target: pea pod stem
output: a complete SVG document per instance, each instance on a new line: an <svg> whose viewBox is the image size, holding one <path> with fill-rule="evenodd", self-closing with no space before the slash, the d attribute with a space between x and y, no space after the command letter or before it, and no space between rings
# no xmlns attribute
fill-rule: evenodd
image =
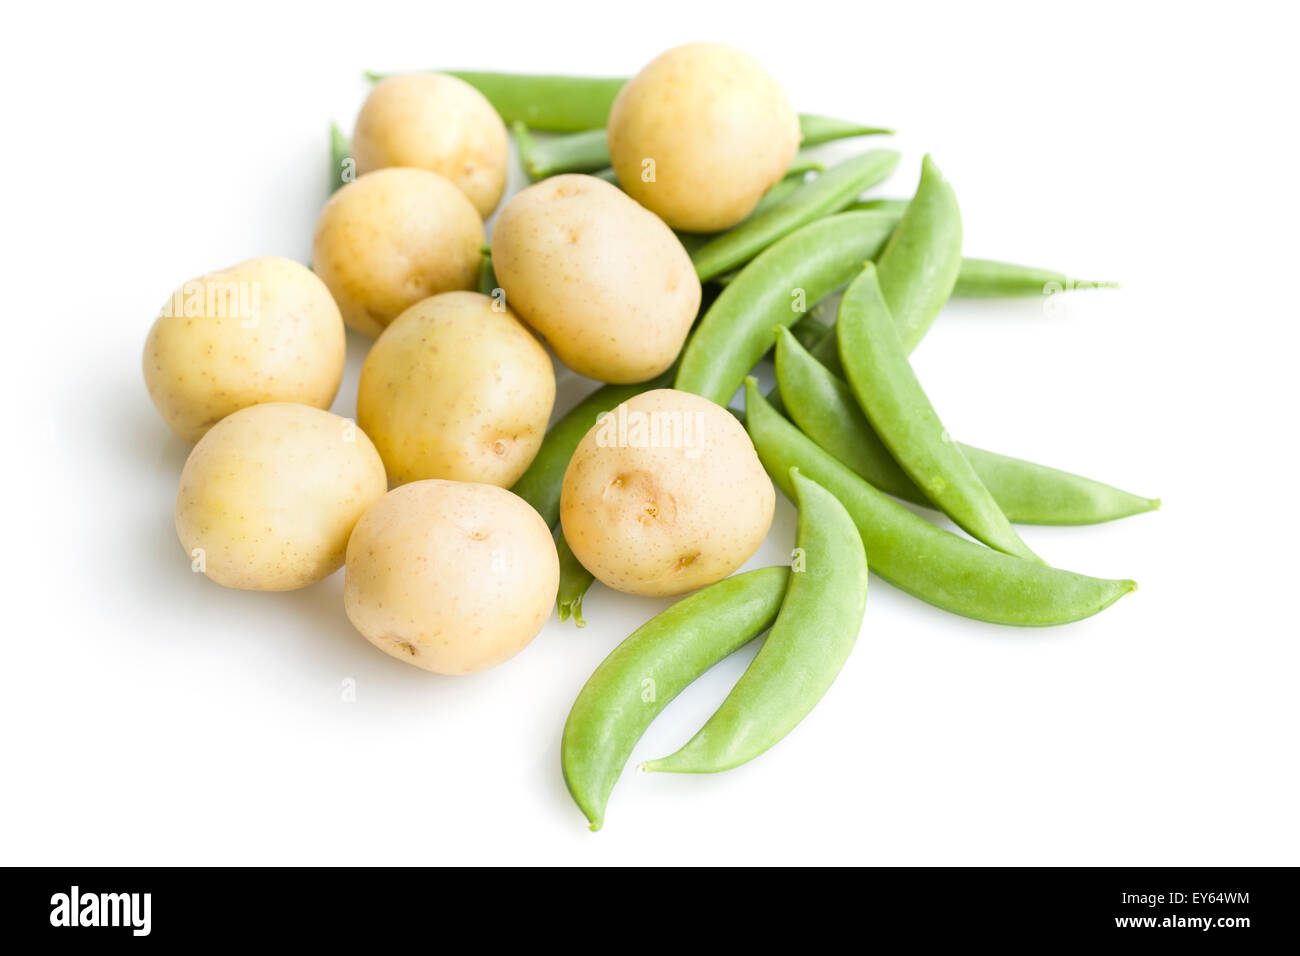
<svg viewBox="0 0 1300 956"><path fill-rule="evenodd" d="M779 612L790 576L789 568L769 567L733 575L682 599L640 627L614 649L596 669L578 695L566 721L561 744L562 771L569 791L595 831L601 828L609 795L639 738L663 708L700 675L768 628Z"/></svg>
<svg viewBox="0 0 1300 956"><path fill-rule="evenodd" d="M862 541L850 515L834 496L794 468L789 476L798 509L795 562L780 610L764 645L718 709L684 747L672 754L642 765L648 771L710 773L728 770L754 759L785 737L819 702L839 674L859 635L867 598L868 568Z"/></svg>
<svg viewBox="0 0 1300 956"><path fill-rule="evenodd" d="M848 282L885 244L896 220L886 213L858 212L837 214L804 226L781 239L751 261L723 291L705 314L685 346L674 387L701 395L725 407L750 371L771 346L773 325L790 326L832 291Z"/></svg>
<svg viewBox="0 0 1300 956"><path fill-rule="evenodd" d="M1016 297L1049 295L1067 291L1080 291L1099 288L1118 288L1118 282L1075 279L1066 273L986 259L964 258L958 278L953 290L953 296L971 298Z"/></svg>
<svg viewBox="0 0 1300 956"><path fill-rule="evenodd" d="M896 151L881 149L868 152L841 162L774 205L750 217L741 224L720 234L691 254L699 279L707 281L748 261L780 238L809 223L837 211L865 189L889 177L900 157Z"/></svg>
<svg viewBox="0 0 1300 956"><path fill-rule="evenodd" d="M860 407L896 461L929 499L972 536L1006 553L1033 560L1037 558L1023 542L956 443L952 441L910 365L877 278L875 266L869 263L843 296L837 318L837 344L846 376Z"/></svg>
<svg viewBox="0 0 1300 956"><path fill-rule="evenodd" d="M934 525L891 499L832 457L770 406L751 377L746 384L746 425L764 467L787 495L793 494L788 471L793 466L831 493L846 507L861 535L871 570L909 594L952 613L997 624L1021 626L1054 626L1090 617L1137 588L1133 581L1100 579L1050 567L992 550Z"/></svg>
<svg viewBox="0 0 1300 956"><path fill-rule="evenodd" d="M931 505L927 497L898 465L858 406L848 384L821 365L789 329L778 332L775 360L777 379L783 403L794 423L813 441L879 490L916 504ZM958 445L1010 521L1022 524L1055 525L1083 525L1100 523L1154 510L1161 502L1132 494L1085 477L964 444Z"/></svg>

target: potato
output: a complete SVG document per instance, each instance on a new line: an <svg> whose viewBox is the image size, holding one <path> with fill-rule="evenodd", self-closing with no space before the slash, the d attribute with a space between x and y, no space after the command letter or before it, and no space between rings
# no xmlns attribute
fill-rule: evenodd
<svg viewBox="0 0 1300 956"><path fill-rule="evenodd" d="M446 74L420 73L388 77L374 85L359 114L351 146L359 174L387 167L418 167L442 174L467 196L482 218L487 218L497 206L506 188L509 152L505 124L486 98L466 82Z"/></svg>
<svg viewBox="0 0 1300 956"><path fill-rule="evenodd" d="M366 508L385 494L387 484L381 460L370 440L348 420L313 407L292 403L264 403L240 410L221 420L196 444L183 468L174 512L178 536L195 569L225 587L276 592L303 587L330 575L342 565L351 529Z"/></svg>
<svg viewBox="0 0 1300 956"><path fill-rule="evenodd" d="M323 282L306 267L286 258L265 257L207 274L182 285L165 304L146 338L142 368L148 392L167 425L184 440L196 443L214 424L233 412L258 403L284 401L328 408L336 395L344 368L345 334L339 310Z"/></svg>
<svg viewBox="0 0 1300 956"><path fill-rule="evenodd" d="M674 229L706 233L730 228L750 214L764 193L785 175L797 151L801 136L798 117L780 86L758 61L742 51L719 43L698 43L673 48L653 60L623 87L612 105L608 125L608 147L618 180L629 196L657 214Z"/></svg>
<svg viewBox="0 0 1300 956"><path fill-rule="evenodd" d="M347 550L345 593L346 614L363 636L386 653L421 668L443 674L464 674L489 668L517 654L534 638L548 619L557 594L559 571L557 552L548 526L531 506L508 491L492 485L426 479L397 488L369 508L357 524Z"/></svg>
<svg viewBox="0 0 1300 956"><path fill-rule="evenodd" d="M375 443L391 481L398 484L428 478L474 481L510 488L532 461L546 432L556 390L552 361L535 337L501 303L474 292L449 292L426 299L406 310L382 334L372 348L362 368L357 408L359 424Z"/></svg>
<svg viewBox="0 0 1300 956"><path fill-rule="evenodd" d="M518 193L504 206L492 234L492 264L509 306L544 337L561 360L580 374L614 384L646 381L667 369L677 356L699 308L702 289L686 250L665 224L606 181L586 175L561 175L543 181Z"/></svg>
<svg viewBox="0 0 1300 956"><path fill-rule="evenodd" d="M474 288L485 236L481 218L469 200L445 177L424 169L390 168L368 173L338 190L325 206L317 223L313 245L313 266L334 297L348 326L375 337L400 313L417 302L440 292Z"/></svg>
<svg viewBox="0 0 1300 956"><path fill-rule="evenodd" d="M774 510L775 492L742 425L726 410L702 397L670 389L657 389L635 396L602 417L580 442L564 476L561 498L561 518L564 535L575 556L596 578L612 588L629 593L656 596L680 594L720 580L742 565L758 548L770 527Z"/></svg>

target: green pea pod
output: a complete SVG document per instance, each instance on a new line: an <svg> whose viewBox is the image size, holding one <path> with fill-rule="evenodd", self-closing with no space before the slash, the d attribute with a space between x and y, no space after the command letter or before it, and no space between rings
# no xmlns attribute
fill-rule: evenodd
<svg viewBox="0 0 1300 956"><path fill-rule="evenodd" d="M477 291L482 294L491 296L495 294L499 287L492 263L490 251L482 252L476 283Z"/></svg>
<svg viewBox="0 0 1300 956"><path fill-rule="evenodd" d="M468 71L444 71L465 81L485 96L507 124L520 120L533 129L560 132L574 132L604 127L613 101L627 79L620 78ZM369 73L371 80L383 77Z"/></svg>
<svg viewBox="0 0 1300 956"><path fill-rule="evenodd" d="M790 326L830 292L847 282L883 247L897 219L884 213L858 212L837 214L804 226L781 239L752 260L724 289L700 321L684 348L674 388L699 394L725 407L750 371L771 346L773 325Z"/></svg>
<svg viewBox="0 0 1300 956"><path fill-rule="evenodd" d="M965 258L952 294L959 297L974 298L1038 296L1067 291L1079 291L1098 288L1117 288L1119 283L1111 281L1096 281L1076 279L1059 272L985 259Z"/></svg>
<svg viewBox="0 0 1300 956"><path fill-rule="evenodd" d="M593 392L551 426L531 464L510 490L535 508L551 528L559 521L560 495L564 473L580 441L595 424L600 415L634 396L651 389L667 387L673 376L673 368L647 382L623 385L605 385Z"/></svg>
<svg viewBox="0 0 1300 956"><path fill-rule="evenodd" d="M784 405L796 425L816 443L878 489L916 504L930 505L928 499L897 464L856 403L849 386L818 362L790 330L780 329L776 349L776 373ZM1082 525L1101 523L1159 508L1160 501L1141 497L1093 480L1049 467L962 444L961 449L1010 521L1023 524Z"/></svg>
<svg viewBox="0 0 1300 956"><path fill-rule="evenodd" d="M602 826L607 800L638 739L667 704L704 672L768 628L779 612L790 575L786 567L769 567L734 575L682 599L634 631L597 668L580 691L566 722L561 743L562 772L571 795L596 831Z"/></svg>
<svg viewBox="0 0 1300 956"><path fill-rule="evenodd" d="M610 167L610 158L603 128L539 141L532 141L530 153L524 164L527 173L531 179L538 180L562 173L589 173Z"/></svg>
<svg viewBox="0 0 1300 956"><path fill-rule="evenodd" d="M586 592L594 581L594 576L581 564L573 553L561 531L556 538L557 552L559 559L560 574L557 598L557 610L560 621L566 621L572 616L575 625L580 628L585 627L585 621L582 615L582 601Z"/></svg>
<svg viewBox="0 0 1300 956"><path fill-rule="evenodd" d="M928 154L923 160L921 178L915 195L878 260L880 288L897 325L905 353L910 353L922 339L952 292L961 266L962 225L955 194Z"/></svg>
<svg viewBox="0 0 1300 956"><path fill-rule="evenodd" d="M800 188L791 196L716 237L693 253L692 258L699 279L706 281L743 264L779 239L800 227L837 211L865 189L889 176L898 162L899 154L894 150L876 150L845 160Z"/></svg>
<svg viewBox="0 0 1300 956"><path fill-rule="evenodd" d="M901 217L906 211L911 199L880 198L866 200L858 200L845 207L846 211L879 211L896 213Z"/></svg>
<svg viewBox="0 0 1300 956"><path fill-rule="evenodd" d="M795 470L789 476L798 509L795 561L780 612L760 651L724 701L697 734L677 752L642 765L648 771L711 773L731 769L752 760L784 738L819 702L839 674L859 634L867 599L868 569L862 541L850 515L833 495Z"/></svg>
<svg viewBox="0 0 1300 956"><path fill-rule="evenodd" d="M992 623L1021 626L1046 626L1064 624L1094 615L1137 588L1134 581L1100 579L1053 568L1044 564L1003 554L947 531L918 516L866 482L817 445L771 407L751 377L746 383L746 426L767 472L789 497L792 493L788 470L793 467L825 488L845 506L860 532L872 571L911 595L953 613Z"/></svg>
<svg viewBox="0 0 1300 956"><path fill-rule="evenodd" d="M874 265L868 264L861 276L850 285L841 302L837 320L838 345L847 380L864 413L899 465L935 505L975 538L1006 553L1033 560L1037 558L1023 542L956 443L949 436L910 365L878 283Z"/></svg>
<svg viewBox="0 0 1300 956"><path fill-rule="evenodd" d="M841 139L873 135L893 135L895 131L887 128L867 126L829 117L812 114L800 114L801 146L810 147Z"/></svg>
<svg viewBox="0 0 1300 956"><path fill-rule="evenodd" d="M351 180L348 176L354 171L351 167L351 143L336 124L331 123L330 130L330 149L331 155L330 192L332 193Z"/></svg>

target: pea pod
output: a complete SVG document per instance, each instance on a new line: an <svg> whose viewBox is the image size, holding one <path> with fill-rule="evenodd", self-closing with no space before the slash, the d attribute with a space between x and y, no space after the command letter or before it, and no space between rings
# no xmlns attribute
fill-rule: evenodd
<svg viewBox="0 0 1300 956"><path fill-rule="evenodd" d="M588 173L610 167L610 158L603 128L537 141L533 140L525 125L516 121L512 126L526 171L531 179L537 180L561 173ZM525 157L521 135L529 144L528 153Z"/></svg>
<svg viewBox="0 0 1300 956"><path fill-rule="evenodd" d="M700 321L684 349L674 387L706 397L724 407L771 344L773 325L789 326L825 296L851 279L884 245L897 220L888 214L869 212L840 213L804 226L781 239L756 257L728 284Z"/></svg>
<svg viewBox="0 0 1300 956"><path fill-rule="evenodd" d="M985 259L964 258L952 295L973 298L1039 296L1068 291L1118 287L1118 282L1082 280L1055 271Z"/></svg>
<svg viewBox="0 0 1300 956"><path fill-rule="evenodd" d="M346 177L348 173L348 164L351 159L351 143L336 124L331 123L330 130L330 150L331 154L330 193L334 192L349 181Z"/></svg>
<svg viewBox="0 0 1300 956"><path fill-rule="evenodd" d="M801 142L802 147L809 147L847 138L874 135L894 135L894 129L867 126L839 119L813 114L800 114Z"/></svg>
<svg viewBox="0 0 1300 956"><path fill-rule="evenodd" d="M788 329L778 333L775 361L777 379L785 408L799 429L845 465L880 490L914 503L928 505L928 499L895 461L858 406L847 383L821 365ZM1153 510L1161 504L1084 477L967 445L958 445L1010 521L1023 524L1082 525L1099 523Z"/></svg>
<svg viewBox="0 0 1300 956"><path fill-rule="evenodd" d="M582 613L582 601L586 592L594 581L594 576L577 560L561 530L557 535L556 542L560 571L559 584L557 594L557 610L560 622L566 621L572 616L575 626L581 628L586 626Z"/></svg>
<svg viewBox="0 0 1300 956"><path fill-rule="evenodd" d="M751 377L746 384L746 426L767 472L789 497L792 493L788 470L793 467L825 488L844 505L860 532L871 569L881 577L918 598L950 612L993 623L1020 626L1048 626L1072 622L1094 615L1137 588L1133 581L1101 579L1065 571L989 549L928 522L879 491L818 446L772 408Z"/></svg>
<svg viewBox="0 0 1300 956"><path fill-rule="evenodd" d="M907 474L936 506L974 537L999 550L1024 558L1037 559L1023 542L956 443L951 440L912 369L877 280L875 266L869 263L843 296L837 318L838 348L848 381L859 404L878 435Z"/></svg>
<svg viewBox="0 0 1300 956"><path fill-rule="evenodd" d="M749 218L743 223L719 235L693 253L691 257L700 280L706 281L743 264L776 241L799 227L837 211L866 188L887 178L892 172L900 156L896 150L876 150L845 160L802 187L786 199Z"/></svg>
<svg viewBox="0 0 1300 956"><path fill-rule="evenodd" d="M562 772L570 792L595 831L601 828L608 798L637 741L664 707L699 676L770 626L780 608L790 575L786 567L769 567L734 575L682 599L629 635L597 668L580 691L566 722L561 743Z"/></svg>
<svg viewBox="0 0 1300 956"><path fill-rule="evenodd" d="M920 181L915 195L878 260L880 288L897 325L905 353L910 353L921 340L951 294L961 267L962 224L955 194L928 154L923 160Z"/></svg>
<svg viewBox="0 0 1300 956"><path fill-rule="evenodd" d="M849 514L834 496L794 468L789 476L798 509L795 561L781 609L761 649L722 704L698 733L676 753L642 765L648 771L711 773L731 769L757 757L785 737L819 702L840 672L859 634L867 597L868 571L862 540Z"/></svg>
<svg viewBox="0 0 1300 956"><path fill-rule="evenodd" d="M604 126L615 97L626 82L626 78L588 77L548 74L527 74L473 71L443 70L472 86L485 96L508 125L518 120L535 129L559 132L576 132ZM366 77L372 81L382 80L390 74L367 72Z"/></svg>
<svg viewBox="0 0 1300 956"><path fill-rule="evenodd" d="M489 250L481 253L480 263L476 281L476 288L479 293L491 296L495 294L499 287L493 266Z"/></svg>
<svg viewBox="0 0 1300 956"><path fill-rule="evenodd" d="M605 385L593 392L551 426L530 466L510 490L536 509L551 528L559 521L560 494L564 473L580 440L595 424L600 415L641 392L664 387L671 381L673 373L672 369L647 382L624 385Z"/></svg>

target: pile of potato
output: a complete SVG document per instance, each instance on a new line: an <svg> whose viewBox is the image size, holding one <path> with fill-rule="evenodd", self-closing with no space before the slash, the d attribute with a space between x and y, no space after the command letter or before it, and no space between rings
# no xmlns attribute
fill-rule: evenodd
<svg viewBox="0 0 1300 956"><path fill-rule="evenodd" d="M488 668L516 654L542 629L555 602L559 567L552 530L534 509L508 490L531 464L546 433L557 389L549 351L577 373L608 383L644 383L673 366L701 306L701 284L673 228L716 232L742 220L786 170L800 142L798 118L773 78L752 57L718 44L695 44L659 56L623 89L609 117L609 150L623 190L591 175L560 175L528 187L505 203L490 240L500 295L473 292L485 242L484 221L503 200L509 159L506 126L483 95L460 79L435 73L392 77L374 86L358 117L352 146L359 176L330 198L316 223L311 269L284 258L258 258L187 282L170 297L144 343L143 370L149 393L166 424L193 447L180 478L175 511L178 536L192 566L225 587L272 591L307 587L346 565L345 612L361 634L388 654L430 671L455 675ZM752 556L771 525L775 493L742 426L724 409L695 395L661 389L642 393L619 412L690 424L690 442L645 442L588 432L564 475L561 522L576 558L604 584L633 594L675 595L722 579ZM345 325L375 340L361 372L356 423L330 413L345 365ZM647 156L658 166L652 182L638 174Z"/></svg>

